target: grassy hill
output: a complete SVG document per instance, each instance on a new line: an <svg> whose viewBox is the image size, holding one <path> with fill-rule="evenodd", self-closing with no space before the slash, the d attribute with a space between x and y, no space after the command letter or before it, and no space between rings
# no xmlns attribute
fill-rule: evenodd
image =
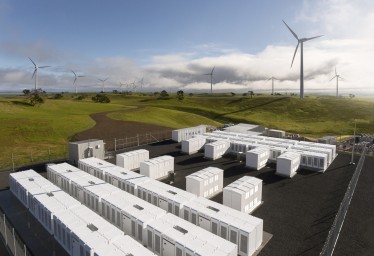
<svg viewBox="0 0 374 256"><path fill-rule="evenodd" d="M302 100L296 97L280 96L257 96L253 98L223 94L210 96L205 94L200 95L186 96L184 100L180 101L173 95L166 99L160 99L156 96L132 95L110 95L112 102L108 104L96 104L91 102L89 94L85 100L79 101L72 99L71 95L64 95L64 98L59 100L47 99L45 104L35 107L27 105L23 96L7 96L0 97L0 118L1 122L0 131L0 169L11 166L12 155L17 166L31 161L51 159L67 154L67 143L70 137L78 132L92 127L94 123L89 115L93 113L117 110L123 110L137 106L145 106L127 113L110 113L110 117L115 119L148 123L177 128L201 124L220 125L225 122L244 122L263 125L271 128L284 130L315 138L326 135L348 135L353 133L354 119L357 119L357 133L374 133L374 99L357 99L310 96Z"/></svg>

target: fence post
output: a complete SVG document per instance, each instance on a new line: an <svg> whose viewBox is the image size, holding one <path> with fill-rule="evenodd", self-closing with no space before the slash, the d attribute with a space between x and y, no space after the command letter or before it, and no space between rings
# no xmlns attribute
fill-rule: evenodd
<svg viewBox="0 0 374 256"><path fill-rule="evenodd" d="M13 241L14 251L14 255L17 255L16 248L16 241L14 231L14 226L12 229L13 237Z"/></svg>
<svg viewBox="0 0 374 256"><path fill-rule="evenodd" d="M114 151L118 150L117 149L116 144L116 138L114 138Z"/></svg>
<svg viewBox="0 0 374 256"><path fill-rule="evenodd" d="M30 150L30 157L32 163L33 161L32 150Z"/></svg>
<svg viewBox="0 0 374 256"><path fill-rule="evenodd" d="M4 224L4 228L5 236L4 234L5 238L5 244L7 247L8 243L7 234L6 222L6 218L5 220L6 216L4 212L3 216L4 222L3 220Z"/></svg>
<svg viewBox="0 0 374 256"><path fill-rule="evenodd" d="M14 158L14 154L13 151L11 157L12 155L12 168L14 172L15 167Z"/></svg>
<svg viewBox="0 0 374 256"><path fill-rule="evenodd" d="M51 155L50 148L48 148L48 151L49 161L51 161Z"/></svg>
<svg viewBox="0 0 374 256"><path fill-rule="evenodd" d="M139 147L139 134L137 134L137 143Z"/></svg>

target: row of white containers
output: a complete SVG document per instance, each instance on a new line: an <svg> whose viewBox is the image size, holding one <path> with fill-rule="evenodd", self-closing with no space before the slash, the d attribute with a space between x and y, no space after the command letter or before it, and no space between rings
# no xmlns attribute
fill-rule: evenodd
<svg viewBox="0 0 374 256"><path fill-rule="evenodd" d="M200 126L184 128L182 129L173 130L172 133L172 140L177 142L181 142L182 140L186 140L191 138L195 135L200 135L206 132L206 125L200 125Z"/></svg>
<svg viewBox="0 0 374 256"><path fill-rule="evenodd" d="M24 205L69 254L74 256L87 255L93 255L97 256L102 255L155 255L140 244L120 230L108 222L91 210L34 171L30 170L10 174L9 182L11 191Z"/></svg>
<svg viewBox="0 0 374 256"><path fill-rule="evenodd" d="M104 177L104 179L122 189L169 212L174 214L223 238L238 245L238 255L251 255L259 248L262 243L263 235L263 220L214 202L205 198L196 196L188 192L139 174L127 171L121 167L113 166L111 172L109 167L103 168L102 166L111 164L103 160L91 158L81 159L78 164L79 168L90 173L96 173L96 177Z"/></svg>
<svg viewBox="0 0 374 256"><path fill-rule="evenodd" d="M303 142L277 138L271 138L260 136L242 137L238 140L239 136L235 134L230 137L226 133L223 135L219 133L207 133L204 135L198 137L211 136L209 137L205 137L207 141L215 141L215 143L222 141L230 141L230 148L226 153L241 153L251 151L250 153L246 154L246 165L257 170L263 168L267 162L276 162L278 156L287 151L295 151L300 152L302 159L299 165L304 168L321 172L324 172L336 156L336 149L335 145L328 145L319 143ZM269 152L268 161L266 158L267 153L264 153L265 149L257 150L257 148L268 148Z"/></svg>
<svg viewBox="0 0 374 256"><path fill-rule="evenodd" d="M157 157L140 163L140 174L149 177L153 179L162 179L168 177L169 173L170 172L174 172L174 158L171 156L165 155L163 156Z"/></svg>
<svg viewBox="0 0 374 256"><path fill-rule="evenodd" d="M191 193L197 196L201 196L206 198L210 198L221 192L223 188L223 182L224 170L214 167L207 167L207 168L191 174L185 177L186 179L186 191Z"/></svg>
<svg viewBox="0 0 374 256"><path fill-rule="evenodd" d="M237 254L237 246L234 244L210 233L209 232L163 210L139 198L72 166L67 166L63 164L48 166L48 173L49 179L55 183L60 185L63 189L110 222L141 243L149 249L158 255L169 256L180 255L184 256L201 255L228 255L232 256ZM63 180L69 184L64 188L59 180ZM135 173L129 172L130 175Z"/></svg>
<svg viewBox="0 0 374 256"><path fill-rule="evenodd" d="M123 167L130 170L136 170L140 168L140 163L149 160L149 151L144 149L138 149L140 150L136 150L119 154L116 155L116 165Z"/></svg>
<svg viewBox="0 0 374 256"><path fill-rule="evenodd" d="M247 176L243 176L243 177L230 184L223 189L223 204L239 211L247 213L250 213L258 207L262 202L262 180L254 177Z"/></svg>

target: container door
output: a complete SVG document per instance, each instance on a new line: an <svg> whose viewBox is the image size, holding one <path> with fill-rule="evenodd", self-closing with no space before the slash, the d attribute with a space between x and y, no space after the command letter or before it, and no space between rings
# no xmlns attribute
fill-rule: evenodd
<svg viewBox="0 0 374 256"><path fill-rule="evenodd" d="M158 204L160 208L165 209L163 210L168 211L168 202L165 200L161 198L159 198L159 204Z"/></svg>
<svg viewBox="0 0 374 256"><path fill-rule="evenodd" d="M211 224L210 219L207 218L203 216L199 216L199 226L208 231L211 231Z"/></svg>
<svg viewBox="0 0 374 256"><path fill-rule="evenodd" d="M162 251L162 256L175 256L175 245L169 241L163 238Z"/></svg>
<svg viewBox="0 0 374 256"><path fill-rule="evenodd" d="M215 219L211 219L211 223L212 227L211 228L211 232L216 235L218 235L219 221Z"/></svg>
<svg viewBox="0 0 374 256"><path fill-rule="evenodd" d="M128 215L123 215L123 229L126 235L131 235L131 221L130 217L126 216Z"/></svg>
<svg viewBox="0 0 374 256"><path fill-rule="evenodd" d="M229 238L228 235L228 225L225 223L221 222L220 225L220 233L219 235L223 238L227 240Z"/></svg>
<svg viewBox="0 0 374 256"><path fill-rule="evenodd" d="M72 243L72 256L79 256L80 254L80 245L78 240L74 237L73 236ZM82 249L83 251L83 248Z"/></svg>

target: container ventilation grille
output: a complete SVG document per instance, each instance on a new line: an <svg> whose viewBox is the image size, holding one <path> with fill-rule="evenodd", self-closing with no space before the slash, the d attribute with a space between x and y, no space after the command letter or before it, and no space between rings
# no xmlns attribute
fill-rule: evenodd
<svg viewBox="0 0 374 256"><path fill-rule="evenodd" d="M50 197L53 197L55 195L51 192L49 192L46 194Z"/></svg>
<svg viewBox="0 0 374 256"><path fill-rule="evenodd" d="M89 184L94 185L95 183L96 182L90 181L88 181Z"/></svg>
<svg viewBox="0 0 374 256"><path fill-rule="evenodd" d="M219 212L220 210L211 206L207 206L207 208L216 212Z"/></svg>
<svg viewBox="0 0 374 256"><path fill-rule="evenodd" d="M139 210L144 210L144 208L136 204L134 205L133 206L133 207Z"/></svg>
<svg viewBox="0 0 374 256"><path fill-rule="evenodd" d="M87 227L88 228L92 231L94 232L98 230L98 228L94 225L92 224L88 224Z"/></svg>
<svg viewBox="0 0 374 256"><path fill-rule="evenodd" d="M187 234L188 232L188 231L177 225L173 227L175 229L184 234Z"/></svg>
<svg viewBox="0 0 374 256"><path fill-rule="evenodd" d="M33 178L29 178L29 181L34 181L34 179Z"/></svg>
<svg viewBox="0 0 374 256"><path fill-rule="evenodd" d="M124 172L120 172L122 173L121 174L126 175L128 174Z"/></svg>
<svg viewBox="0 0 374 256"><path fill-rule="evenodd" d="M176 195L177 193L173 191L169 190L167 192L171 194Z"/></svg>

